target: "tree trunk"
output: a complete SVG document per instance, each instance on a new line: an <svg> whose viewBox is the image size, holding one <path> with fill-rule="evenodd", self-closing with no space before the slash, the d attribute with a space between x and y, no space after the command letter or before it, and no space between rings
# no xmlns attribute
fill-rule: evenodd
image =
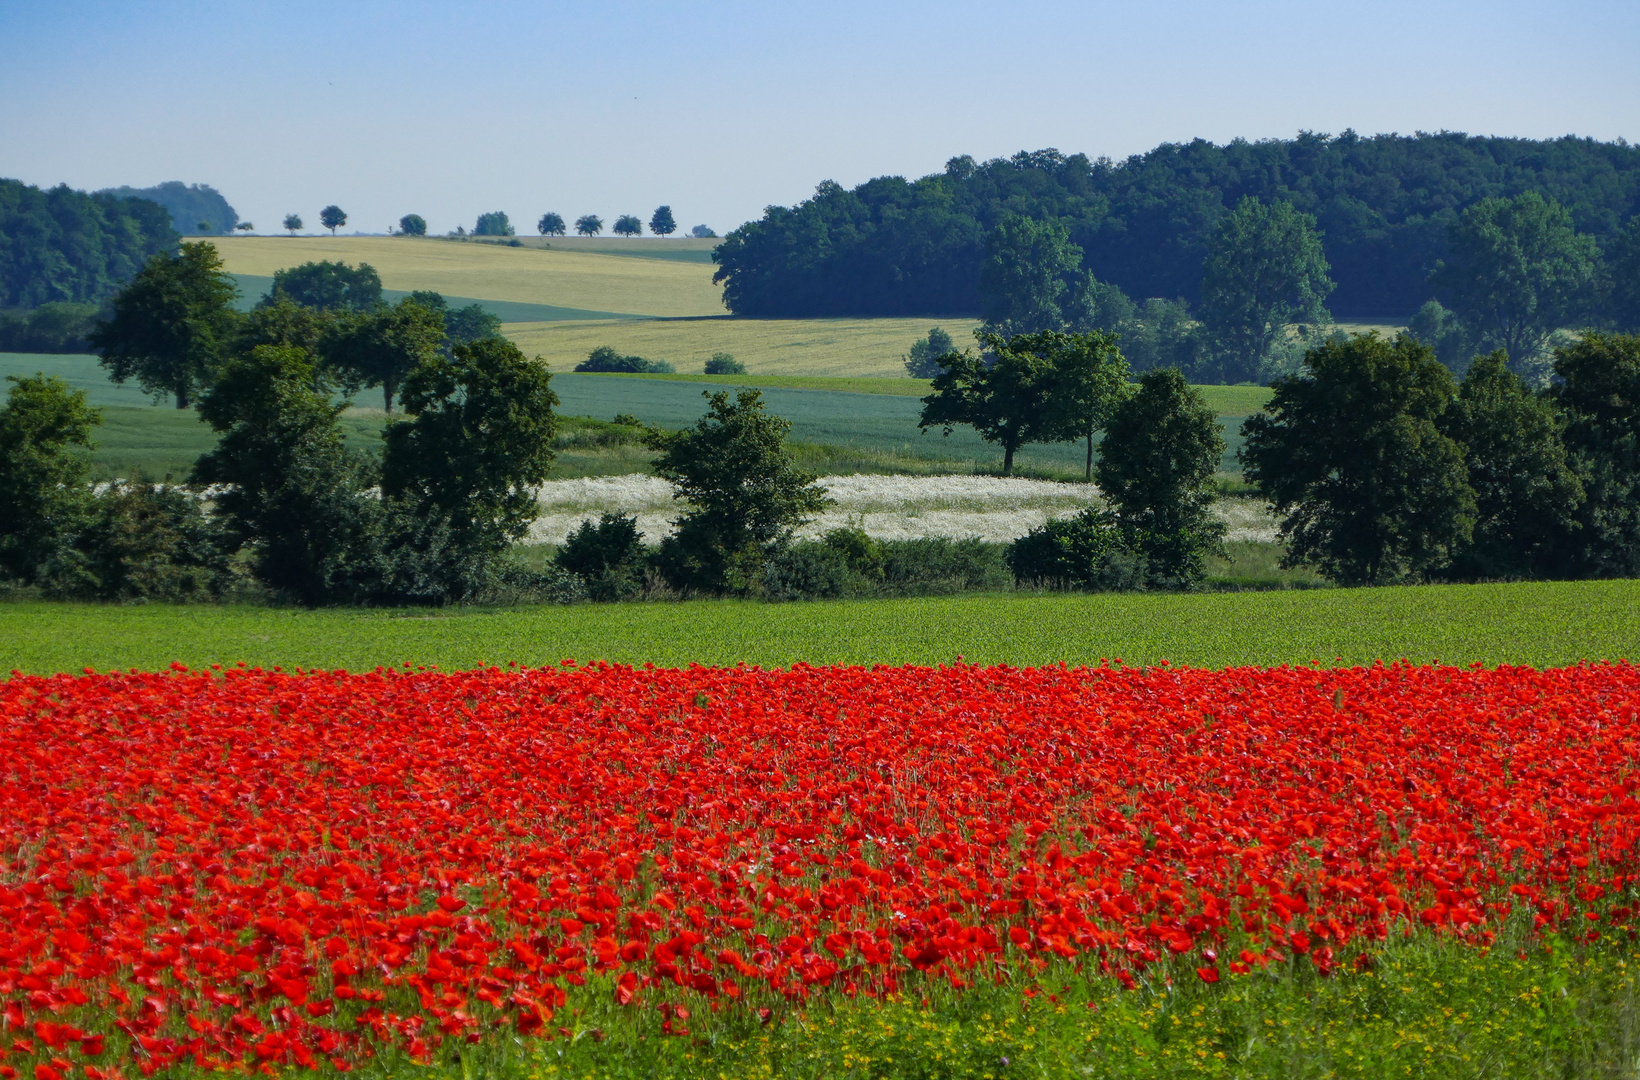
<svg viewBox="0 0 1640 1080"><path fill-rule="evenodd" d="M1011 443L1006 443L1004 446L1004 459L1002 472L1004 476L1009 476L1011 473L1015 450L1015 446Z"/></svg>
<svg viewBox="0 0 1640 1080"><path fill-rule="evenodd" d="M176 407L180 410L188 408L190 403L189 398L188 388L185 384L176 386L174 391L176 399Z"/></svg>
<svg viewBox="0 0 1640 1080"><path fill-rule="evenodd" d="M1085 482L1091 483L1093 457L1092 428L1090 427L1087 433L1086 454Z"/></svg>
<svg viewBox="0 0 1640 1080"><path fill-rule="evenodd" d="M391 416L393 409L394 387L391 381L384 380L382 386L384 397L384 410L387 415Z"/></svg>

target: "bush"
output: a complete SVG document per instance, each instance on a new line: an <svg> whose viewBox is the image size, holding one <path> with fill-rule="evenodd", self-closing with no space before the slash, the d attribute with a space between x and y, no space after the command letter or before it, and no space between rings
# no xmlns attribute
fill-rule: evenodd
<svg viewBox="0 0 1640 1080"><path fill-rule="evenodd" d="M1111 514L1091 507L1072 518L1049 521L1014 542L1008 549L1007 562L1017 583L1035 584L1100 591L1130 591L1143 589L1147 573L1146 559L1132 547Z"/></svg>
<svg viewBox="0 0 1640 1080"><path fill-rule="evenodd" d="M508 216L505 212L495 211L480 214L472 232L473 236L513 236L516 231L510 223Z"/></svg>
<svg viewBox="0 0 1640 1080"><path fill-rule="evenodd" d="M761 587L769 600L822 599L873 596L922 596L1011 589L1014 581L1004 558L1008 547L975 539L926 538L898 541L877 541L858 529L835 529L819 540L797 542L781 550L766 562Z"/></svg>
<svg viewBox="0 0 1640 1080"><path fill-rule="evenodd" d="M88 519L73 543L70 558L56 560L41 585L48 596L116 601L148 600L185 601L218 598L247 582L234 556L235 545L221 525L210 518L197 496L178 486L155 484L137 476L111 486L92 502Z"/></svg>
<svg viewBox="0 0 1640 1080"><path fill-rule="evenodd" d="M671 373L675 370L670 363L663 361L651 361L637 355L621 355L610 346L600 346L592 351L586 360L578 364L573 370L579 373Z"/></svg>
<svg viewBox="0 0 1640 1080"><path fill-rule="evenodd" d="M777 601L838 598L865 595L873 591L871 584L851 568L844 552L821 541L805 541L792 544L776 553L765 565L761 585L765 598Z"/></svg>
<svg viewBox="0 0 1640 1080"><path fill-rule="evenodd" d="M0 351L35 353L71 354L89 352L91 347L88 338L96 324L98 309L95 305L70 303L46 303L29 312L0 312Z"/></svg>
<svg viewBox="0 0 1640 1080"><path fill-rule="evenodd" d="M1006 562L1007 546L987 542L976 538L956 539L929 537L883 543L883 592L889 595L940 595L964 592L1006 590L1014 583Z"/></svg>
<svg viewBox="0 0 1640 1080"><path fill-rule="evenodd" d="M634 598L641 593L646 554L634 515L604 512L596 524L589 518L570 534L553 561L558 568L575 575L584 582L586 595L596 601L614 601Z"/></svg>
<svg viewBox="0 0 1640 1080"><path fill-rule="evenodd" d="M726 352L717 352L704 364L704 373L708 375L742 375L746 373L745 365Z"/></svg>

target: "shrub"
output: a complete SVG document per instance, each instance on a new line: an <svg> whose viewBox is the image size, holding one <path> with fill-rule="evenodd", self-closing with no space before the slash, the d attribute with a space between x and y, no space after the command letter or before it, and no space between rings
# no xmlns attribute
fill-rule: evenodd
<svg viewBox="0 0 1640 1080"><path fill-rule="evenodd" d="M882 591L889 595L940 595L964 592L1005 590L1012 587L1013 581L1006 560L1007 546L974 538L956 539L929 537L883 543Z"/></svg>
<svg viewBox="0 0 1640 1080"><path fill-rule="evenodd" d="M246 582L234 557L235 546L223 527L206 513L198 497L179 486L156 484L137 476L111 486L92 502L88 520L73 544L74 559L57 560L41 585L49 596L121 601L144 600L188 601L219 597Z"/></svg>
<svg viewBox="0 0 1640 1080"><path fill-rule="evenodd" d="M1007 561L1016 582L1101 591L1126 591L1143 589L1146 576L1146 560L1131 545L1111 514L1091 507L1072 518L1049 521L1014 542L1008 549Z"/></svg>
<svg viewBox="0 0 1640 1080"><path fill-rule="evenodd" d="M708 375L742 375L746 373L745 365L726 352L717 352L704 364L704 373Z"/></svg>
<svg viewBox="0 0 1640 1080"><path fill-rule="evenodd" d="M42 305L28 312L0 312L0 351L65 354L84 353L90 350L89 336L96 325L98 308L90 304L54 302Z"/></svg>
<svg viewBox="0 0 1640 1080"><path fill-rule="evenodd" d="M650 361L640 356L619 354L611 346L601 346L592 350L587 359L578 364L573 370L579 373L671 373L675 370L670 363L663 361Z"/></svg>
<svg viewBox="0 0 1640 1080"><path fill-rule="evenodd" d="M586 595L593 600L606 601L629 599L641 594L646 554L634 515L604 512L595 524L590 518L570 533L553 561L559 569L574 574L584 582Z"/></svg>

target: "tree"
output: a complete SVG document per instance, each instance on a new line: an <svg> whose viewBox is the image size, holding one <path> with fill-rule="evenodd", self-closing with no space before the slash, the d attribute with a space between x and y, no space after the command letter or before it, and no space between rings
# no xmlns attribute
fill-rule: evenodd
<svg viewBox="0 0 1640 1080"><path fill-rule="evenodd" d="M624 600L638 595L642 589L642 574L646 555L635 514L603 512L597 522L587 519L567 536L554 559L556 566L585 579L589 598L598 601Z"/></svg>
<svg viewBox="0 0 1640 1080"><path fill-rule="evenodd" d="M565 236L566 228L564 218L556 212L549 212L542 215L538 223L538 230L542 236Z"/></svg>
<svg viewBox="0 0 1640 1080"><path fill-rule="evenodd" d="M1442 430L1464 447L1469 485L1475 494L1476 512L1473 536L1456 550L1449 575L1462 579L1505 579L1545 577L1564 573L1584 493L1561 436L1561 421L1550 401L1533 393L1524 380L1509 371L1507 354L1500 350L1475 359L1469 367L1456 401L1440 421Z"/></svg>
<svg viewBox="0 0 1640 1080"><path fill-rule="evenodd" d="M1463 376L1475 355L1475 342L1460 320L1437 300L1430 300L1421 306L1408 323L1407 334L1432 347L1440 361L1457 376Z"/></svg>
<svg viewBox="0 0 1640 1080"><path fill-rule="evenodd" d="M708 375L744 375L746 371L745 365L734 358L732 354L725 352L718 352L705 362L704 373Z"/></svg>
<svg viewBox="0 0 1640 1080"><path fill-rule="evenodd" d="M629 237L641 236L643 226L641 220L634 215L627 215L619 216L611 231L618 235Z"/></svg>
<svg viewBox="0 0 1640 1080"><path fill-rule="evenodd" d="M946 354L943 371L932 382L932 393L924 398L919 428L942 427L947 436L956 424L971 425L984 440L999 444L1004 452L1002 475L1010 475L1016 450L1028 442L1056 440L1054 403L1055 371L1051 358L1026 343L1036 340L1027 335L1020 336L1021 348L1012 348L1013 340L983 329L975 334L982 347L995 355L994 364L967 352Z"/></svg>
<svg viewBox="0 0 1640 1080"><path fill-rule="evenodd" d="M407 297L395 305L339 321L323 343L323 355L328 366L344 375L350 389L360 386L379 386L383 392L385 413L392 415L395 394L406 377L420 365L438 356L446 341L445 316L443 312Z"/></svg>
<svg viewBox="0 0 1640 1080"><path fill-rule="evenodd" d="M1334 287L1313 217L1299 212L1286 200L1266 205L1247 195L1222 220L1213 235L1203 267L1201 317L1218 374L1227 384L1259 380L1276 347L1285 342L1290 324L1323 324L1331 321L1323 302Z"/></svg>
<svg viewBox="0 0 1640 1080"><path fill-rule="evenodd" d="M448 310L445 315L445 329L449 347L485 340L501 338L501 318L477 302L458 309Z"/></svg>
<svg viewBox="0 0 1640 1080"><path fill-rule="evenodd" d="M603 229L603 220L595 214L587 214L578 218L575 223L575 227L578 234L584 236L595 236Z"/></svg>
<svg viewBox="0 0 1640 1080"><path fill-rule="evenodd" d="M335 331L336 324L347 317L345 312L297 304L288 297L279 297L272 302L260 304L241 320L227 355L244 356L263 344L293 347L315 356L320 354L321 346ZM331 372L316 368L316 373L327 388L332 384Z"/></svg>
<svg viewBox="0 0 1640 1080"><path fill-rule="evenodd" d="M691 237L698 238L716 238L717 234L708 226L701 224L693 227L690 231Z"/></svg>
<svg viewBox="0 0 1640 1080"><path fill-rule="evenodd" d="M1200 369L1204 346L1200 325L1191 317L1188 304L1183 298L1172 300L1154 297L1145 300L1121 333L1122 350L1135 372L1172 367L1192 377Z"/></svg>
<svg viewBox="0 0 1640 1080"><path fill-rule="evenodd" d="M89 408L84 391L74 389L60 379L42 374L27 378L7 377L11 385L4 409L0 411L0 576L31 585L52 572L52 564L61 559L67 543L88 513L91 430L102 421L99 411Z"/></svg>
<svg viewBox="0 0 1640 1080"><path fill-rule="evenodd" d="M240 221L235 225L235 229L248 234L254 232L255 228L254 223L247 221Z"/></svg>
<svg viewBox="0 0 1640 1080"><path fill-rule="evenodd" d="M514 236L514 229L505 213L500 211L480 213L471 235L480 236Z"/></svg>
<svg viewBox="0 0 1640 1080"><path fill-rule="evenodd" d="M663 205L658 207L650 219L649 226L652 233L663 237L668 236L675 232L678 227L672 213L669 205Z"/></svg>
<svg viewBox="0 0 1640 1080"><path fill-rule="evenodd" d="M931 328L928 334L912 344L909 354L901 358L910 378L933 379L943 370L939 359L956 350L955 343L948 333L936 326Z"/></svg>
<svg viewBox="0 0 1640 1080"><path fill-rule="evenodd" d="M664 361L652 361L636 355L621 355L611 346L600 346L591 351L587 359L577 364L573 370L578 373L670 373L674 370L672 365Z"/></svg>
<svg viewBox="0 0 1640 1080"><path fill-rule="evenodd" d="M980 285L986 329L1004 337L1041 331L1066 329L1075 317L1077 306L1086 306L1087 277L1082 273L1083 250L1071 242L1068 229L1060 223L1011 215L1003 218L986 238L987 257L981 270Z"/></svg>
<svg viewBox="0 0 1640 1080"><path fill-rule="evenodd" d="M1565 416L1564 442L1587 496L1579 511L1579 531L1571 569L1579 576L1640 577L1640 336L1585 332L1575 344L1556 350L1553 370L1556 380L1548 394Z"/></svg>
<svg viewBox="0 0 1640 1080"><path fill-rule="evenodd" d="M323 226L331 230L334 236L336 229L345 224L347 220L347 214L337 206L333 204L324 208L321 212L321 222Z"/></svg>
<svg viewBox="0 0 1640 1080"><path fill-rule="evenodd" d="M283 220L282 225L293 236L297 230L301 230L304 226L303 219L298 215L293 213L287 214Z"/></svg>
<svg viewBox="0 0 1640 1080"><path fill-rule="evenodd" d="M378 273L369 263L361 263L355 268L343 262L324 260L279 270L274 273L270 294L260 303L269 304L284 298L305 306L330 310L371 311L382 305L382 284Z"/></svg>
<svg viewBox="0 0 1640 1080"><path fill-rule="evenodd" d="M399 220L399 229L402 235L424 237L427 233L427 222L421 215L412 213L404 216Z"/></svg>
<svg viewBox="0 0 1640 1080"><path fill-rule="evenodd" d="M1617 330L1624 333L1640 333L1640 216L1635 216L1608 246L1603 287L1606 320Z"/></svg>
<svg viewBox="0 0 1640 1080"><path fill-rule="evenodd" d="M436 523L443 538L427 573L439 580L442 594L462 599L480 593L493 575L495 559L523 535L538 513L535 488L547 478L552 462L558 400L544 364L528 360L509 340L486 339L454 347L452 357L435 356L420 363L406 379L402 397L408 419L390 424L384 432L382 490L384 498L399 505L410 521Z"/></svg>
<svg viewBox="0 0 1640 1080"><path fill-rule="evenodd" d="M1094 435L1105 427L1114 410L1128 396L1130 369L1110 332L1095 330L1079 333L1049 331L1010 340L1009 350L1029 349L1037 353L1050 364L1052 372L1048 421L1052 436L1068 441L1082 437L1086 442L1085 480L1092 480Z"/></svg>
<svg viewBox="0 0 1640 1080"><path fill-rule="evenodd" d="M219 379L200 400L200 414L221 437L216 447L197 461L191 477L196 484L217 485L216 509L237 545L249 548L252 572L269 589L304 605L357 602L380 593L382 586L382 508L368 493L376 478L368 460L345 447L338 419L346 404L333 403L320 384L310 354L290 346L262 345L226 364Z"/></svg>
<svg viewBox="0 0 1640 1080"><path fill-rule="evenodd" d="M676 432L653 432L650 445L662 453L654 462L655 473L674 484L674 496L689 508L676 523L677 531L663 540L657 559L664 575L676 588L712 591L747 591L759 579L767 558L788 540L792 530L830 502L810 474L800 471L783 443L791 423L766 412L758 390L741 390L732 402L727 392L710 393L707 413L691 428Z"/></svg>
<svg viewBox="0 0 1640 1080"><path fill-rule="evenodd" d="M154 255L126 288L115 297L109 319L99 322L90 339L111 379L120 384L133 377L146 393L173 395L178 409L187 408L195 391L207 384L238 319L232 305L239 293L235 281L222 270L222 260L209 242L183 243L175 255Z"/></svg>
<svg viewBox="0 0 1640 1080"><path fill-rule="evenodd" d="M1206 556L1219 550L1226 528L1211 513L1216 494L1212 482L1225 448L1217 417L1200 390L1187 384L1179 370L1165 367L1142 374L1136 393L1116 398L1106 421L1097 474L1098 486L1115 508L1117 525L1129 539L1129 546L1145 556L1150 583L1175 588L1199 588L1206 575Z"/></svg>
<svg viewBox="0 0 1640 1080"><path fill-rule="evenodd" d="M1312 564L1333 581L1353 585L1373 585L1429 576L1443 567L1471 535L1476 510L1461 446L1437 426L1457 392L1451 376L1428 346L1402 334L1391 342L1372 334L1325 342L1304 355L1304 374L1276 379L1272 401L1243 424L1244 445L1239 455L1246 477L1259 487L1281 517L1280 534L1288 549L1282 565Z"/></svg>
<svg viewBox="0 0 1640 1080"><path fill-rule="evenodd" d="M1530 190L1512 199L1486 198L1467 209L1450 230L1451 259L1436 268L1431 278L1481 348L1504 348L1517 372L1531 376L1538 372L1553 332L1590 313L1598 250L1592 237L1577 232L1567 209Z"/></svg>

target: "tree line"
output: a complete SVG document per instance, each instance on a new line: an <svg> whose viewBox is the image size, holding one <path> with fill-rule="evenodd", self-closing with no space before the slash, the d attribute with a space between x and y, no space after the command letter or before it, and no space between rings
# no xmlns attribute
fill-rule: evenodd
<svg viewBox="0 0 1640 1080"><path fill-rule="evenodd" d="M943 172L914 180L891 176L873 179L850 190L828 180L799 206L774 208L728 235L718 250L719 277L731 312L756 317L979 314L984 306L981 276L989 237L1010 214L1062 225L1086 257L1086 271L1136 299L1161 298L1199 304L1210 237L1244 197L1269 205L1284 202L1314 219L1336 285L1332 312L1353 317L1406 314L1429 299L1428 276L1451 255L1452 229L1463 210L1483 200L1534 192L1565 207L1577 229L1605 245L1640 211L1640 147L1569 137L1551 140L1479 137L1456 133L1361 136L1348 132L1332 137L1308 132L1289 140L1169 143L1119 162L1044 149L980 163L966 156L951 159Z"/></svg>
<svg viewBox="0 0 1640 1080"><path fill-rule="evenodd" d="M0 309L33 309L47 303L99 304L114 294L155 253L173 248L178 239L167 210L153 201L105 193L89 194L61 186L45 190L10 179L0 180Z"/></svg>
<svg viewBox="0 0 1640 1080"><path fill-rule="evenodd" d="M479 215L470 234L462 226L453 234L489 237L514 237L517 230L504 211L490 211ZM665 237L677 231L679 227L669 205L661 205L651 217L647 227L655 235ZM548 237L566 235L570 227L562 214L549 211L541 216L537 224L538 233ZM637 215L625 214L617 217L611 229L617 236L634 237L642 235L645 225ZM600 235L604 228L604 219L596 214L586 214L575 219L574 228L578 235L589 237ZM427 223L420 214L409 214L399 219L398 232L403 235L427 236ZM697 225L689 232L692 237L715 237L715 233L706 225Z"/></svg>

